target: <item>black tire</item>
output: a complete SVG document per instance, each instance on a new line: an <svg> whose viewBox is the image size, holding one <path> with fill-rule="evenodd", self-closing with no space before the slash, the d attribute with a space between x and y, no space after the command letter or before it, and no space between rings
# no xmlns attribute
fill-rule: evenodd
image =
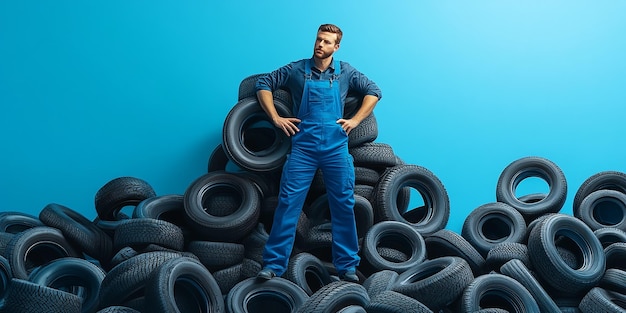
<svg viewBox="0 0 626 313"><path fill-rule="evenodd" d="M39 219L48 226L59 229L67 240L78 247L81 251L88 255L101 261L109 261L112 251L112 240L103 230L99 228L91 221L79 213L67 207L57 204L52 203L45 206L39 214Z"/></svg>
<svg viewBox="0 0 626 313"><path fill-rule="evenodd" d="M343 118L352 118L357 112L360 108L361 107L364 96L349 90L346 98L344 101L344 107Z"/></svg>
<svg viewBox="0 0 626 313"><path fill-rule="evenodd" d="M184 203L186 215L189 225L200 235L202 240L233 242L245 237L257 224L260 213L260 193L251 181L230 173L222 172L212 172L197 178L186 190L184 196ZM217 214L211 207L207 207L207 201L225 192L231 192L239 195L239 202L235 210L225 215Z"/></svg>
<svg viewBox="0 0 626 313"><path fill-rule="evenodd" d="M584 181L578 189L573 200L573 211L576 211L582 202L584 198L591 194L593 192L599 190L613 190L626 193L626 173L615 171L602 171L604 172L599 172L591 176Z"/></svg>
<svg viewBox="0 0 626 313"><path fill-rule="evenodd" d="M497 245L490 249L485 260L486 260L489 269L498 271L502 265L503 265L511 260L518 260L528 267L532 269L532 265L526 244L511 242L504 242Z"/></svg>
<svg viewBox="0 0 626 313"><path fill-rule="evenodd" d="M404 223L396 221L384 221L374 225L367 233L362 244L362 253L363 257L375 270L375 272L386 269L395 271L400 273L413 267L425 260L426 256L426 248L424 239L416 229ZM409 256L409 259L403 262L396 262L386 259L379 254L377 250L378 247L388 247L400 251Z"/></svg>
<svg viewBox="0 0 626 313"><path fill-rule="evenodd" d="M262 258L262 254L264 249L265 244L269 237L269 235L265 228L263 224L259 223L253 230L250 234L245 237L242 241L244 245L244 257L254 260L259 263L263 262ZM300 220L307 218L301 215Z"/></svg>
<svg viewBox="0 0 626 313"><path fill-rule="evenodd" d="M626 295L602 289L603 288L594 287L583 297L579 305L579 309L584 313L596 313L600 312L607 313L621 313L626 312Z"/></svg>
<svg viewBox="0 0 626 313"><path fill-rule="evenodd" d="M132 248L142 247L153 244L178 251L182 251L184 246L184 236L182 230L177 226L167 221L148 218L135 218L122 221L115 232L113 241L115 252L125 247L134 247Z"/></svg>
<svg viewBox="0 0 626 313"><path fill-rule="evenodd" d="M364 144L373 142L377 139L378 135L378 125L374 113L372 113L360 122L361 123L348 134L348 147L350 148L359 146Z"/></svg>
<svg viewBox="0 0 626 313"><path fill-rule="evenodd" d="M432 313L432 311L425 305L415 299L394 291L389 290L382 292L375 297L372 297L370 304L366 307L367 313Z"/></svg>
<svg viewBox="0 0 626 313"><path fill-rule="evenodd" d="M269 73L257 73L259 74L254 74L246 77L240 82L238 90L238 100L240 100L251 97L256 97L256 83L259 78L268 74Z"/></svg>
<svg viewBox="0 0 626 313"><path fill-rule="evenodd" d="M357 166L356 168L355 166L355 184L363 184L373 186L375 186L378 182L380 178L380 174L375 170L370 168Z"/></svg>
<svg viewBox="0 0 626 313"><path fill-rule="evenodd" d="M104 308L96 312L97 313L139 313L141 312L128 307L120 306L109 306L111 307Z"/></svg>
<svg viewBox="0 0 626 313"><path fill-rule="evenodd" d="M226 313L263 313L267 312L284 313L288 313L295 312L309 297L301 288L289 280L278 277L272 279L268 281L260 281L253 276L244 280L234 286L226 296Z"/></svg>
<svg viewBox="0 0 626 313"><path fill-rule="evenodd" d="M241 265L242 265L241 270L241 280L254 277L258 274L258 272L262 270L262 266L261 263L256 261L252 259L245 258L242 262Z"/></svg>
<svg viewBox="0 0 626 313"><path fill-rule="evenodd" d="M169 195L157 196L146 199L140 202L135 208L133 212L132 218L149 218L167 221L176 225L181 226L185 225L184 200L184 196L177 194L171 194Z"/></svg>
<svg viewBox="0 0 626 313"><path fill-rule="evenodd" d="M215 313L224 311L224 303L223 296L216 281L208 270L199 262L190 258L182 257L168 260L158 267L146 284L145 297L146 309L150 312L161 312L165 313L180 312L190 312Z"/></svg>
<svg viewBox="0 0 626 313"><path fill-rule="evenodd" d="M212 272L224 269L241 263L245 256L245 248L243 244L237 243L216 242L204 241L191 241L188 245L186 250L197 256L200 261L208 270Z"/></svg>
<svg viewBox="0 0 626 313"><path fill-rule="evenodd" d="M4 306L0 309L0 313L31 313L35 312L58 313L81 313L81 298L71 293L56 289L39 285L22 279L12 278L10 286L5 297Z"/></svg>
<svg viewBox="0 0 626 313"><path fill-rule="evenodd" d="M113 221L122 219L118 215L123 208L127 206L135 206L145 199L156 196L156 194L152 187L145 181L141 179L133 177L119 177L108 182L99 189L95 196L95 206L98 216L102 220Z"/></svg>
<svg viewBox="0 0 626 313"><path fill-rule="evenodd" d="M504 203L496 202L482 205L473 210L466 218L463 224L461 234L482 256L486 257L490 249L499 244L505 242L509 242L520 243L524 241L526 236L526 223L523 216L514 208Z"/></svg>
<svg viewBox="0 0 626 313"><path fill-rule="evenodd" d="M212 272L212 274L218 285L223 295L227 295L234 286L242 280L242 272L243 264L239 263L230 267L216 271Z"/></svg>
<svg viewBox="0 0 626 313"><path fill-rule="evenodd" d="M229 161L230 161L223 148L223 146L220 142L214 149L211 153L208 162L207 172L222 171L226 171L228 166Z"/></svg>
<svg viewBox="0 0 626 313"><path fill-rule="evenodd" d="M371 202L366 198L360 195L356 194L354 196L354 212L358 238L363 238L368 231L372 226L374 222L374 214ZM310 227L314 227L323 224L331 222L331 215L328 200L328 195L325 193L317 198L308 206L304 212L308 218Z"/></svg>
<svg viewBox="0 0 626 313"><path fill-rule="evenodd" d="M621 242L626 242L626 232L616 228L610 227L604 227L598 229L594 231L594 235L599 239L603 247L605 248L614 243Z"/></svg>
<svg viewBox="0 0 626 313"><path fill-rule="evenodd" d="M7 247L6 253L11 267L14 278L26 280L31 271L53 260L65 257L82 257L70 244L65 238L59 229L42 226L29 229L15 235Z"/></svg>
<svg viewBox="0 0 626 313"><path fill-rule="evenodd" d="M354 195L355 202L354 207L355 219L357 231L357 238L363 238L371 228L374 224L374 211L371 202L366 198L358 195Z"/></svg>
<svg viewBox="0 0 626 313"><path fill-rule="evenodd" d="M475 276L479 276L487 272L487 263L480 253L460 235L447 229L443 229L425 238L427 252L428 258L435 258L445 256L455 256L460 257L467 261Z"/></svg>
<svg viewBox="0 0 626 313"><path fill-rule="evenodd" d="M365 279L363 283L363 286L366 290L369 296L373 299L379 294L385 291L392 289L398 279L399 275L398 273L392 270L383 270L372 274Z"/></svg>
<svg viewBox="0 0 626 313"><path fill-rule="evenodd" d="M121 249L111 258L111 259L107 264L106 270L107 269L108 270L129 259L140 254L140 253L131 247L125 247Z"/></svg>
<svg viewBox="0 0 626 313"><path fill-rule="evenodd" d="M529 237L528 247L532 264L538 273L549 285L558 290L574 296L583 294L598 283L605 271L606 261L602 246L589 227L581 221L571 216L556 214L547 218L540 224L534 227ZM562 247L576 254L576 266L567 265L559 253L557 247Z"/></svg>
<svg viewBox="0 0 626 313"><path fill-rule="evenodd" d="M613 227L626 232L626 194L619 191L602 189L593 192L586 196L582 201L578 207L573 211L573 215L580 219L594 231L604 227Z"/></svg>
<svg viewBox="0 0 626 313"><path fill-rule="evenodd" d="M376 169L382 169L396 165L396 156L392 148L389 144L374 142L366 143L350 148L349 152L353 157L355 166L361 166Z"/></svg>
<svg viewBox="0 0 626 313"><path fill-rule="evenodd" d="M368 305L370 301L370 299L364 287L358 284L344 281L335 281L321 288L302 304L297 312L300 313L332 313L340 311L340 310L353 305L364 307Z"/></svg>
<svg viewBox="0 0 626 313"><path fill-rule="evenodd" d="M28 229L35 227L42 226L46 226L36 217L26 213L16 212L11 211L9 212L0 212L0 232L7 233L16 234Z"/></svg>
<svg viewBox="0 0 626 313"><path fill-rule="evenodd" d="M101 284L105 276L105 272L101 268L86 260L77 258L61 258L53 261L33 271L29 276L29 281L39 285L74 293L81 298L82 305L81 312L87 313L96 311L99 306L99 293Z"/></svg>
<svg viewBox="0 0 626 313"><path fill-rule="evenodd" d="M406 295L419 301L435 312L447 306L458 298L474 278L471 269L466 261L458 257L440 257L429 260L427 260L400 274L392 290Z"/></svg>
<svg viewBox="0 0 626 313"><path fill-rule="evenodd" d="M169 259L182 257L182 253L166 252L157 251L159 252L148 252L140 254L125 261L119 264L109 271L102 282L99 297L100 306L103 307L119 305L123 305L129 301L142 294L145 289L146 284L151 275L158 267Z"/></svg>
<svg viewBox="0 0 626 313"><path fill-rule="evenodd" d="M626 270L626 263L623 261L626 260L626 242L619 242L610 245L604 249L604 253L606 260L606 268L616 268Z"/></svg>
<svg viewBox="0 0 626 313"><path fill-rule="evenodd" d="M255 172L261 172L272 171L280 168L284 164L287 154L291 147L291 140L282 131L275 127L261 107L256 98L251 97L240 100L229 112L224 122L223 129L222 146L229 159L238 166L244 169ZM275 98L274 103L279 115L285 117L292 116L291 110L287 104L280 100ZM263 139L264 145L246 146L246 142L250 143L252 141L246 139L246 132L249 130L254 130L251 134L263 135Z"/></svg>
<svg viewBox="0 0 626 313"><path fill-rule="evenodd" d="M598 286L604 289L616 292L623 294L626 294L626 271L624 270L613 268L608 268L605 272Z"/></svg>
<svg viewBox="0 0 626 313"><path fill-rule="evenodd" d="M566 199L567 191L567 183L564 175L561 169L554 163L547 159L539 157L524 157L509 164L501 173L497 183L496 192L496 198L498 202L503 202L517 209L522 215L528 219L547 213L555 213L560 211ZM515 192L518 185L526 178L537 177L546 181L550 189L549 193L542 200L535 202L527 201L523 201L516 197Z"/></svg>
<svg viewBox="0 0 626 313"><path fill-rule="evenodd" d="M368 185L358 184L354 186L354 194L363 197L369 201L374 205L375 192L375 188L376 187ZM376 210L376 208L373 209Z"/></svg>
<svg viewBox="0 0 626 313"><path fill-rule="evenodd" d="M14 234L10 233L0 232L0 256L5 256L6 247L13 238L14 236Z"/></svg>
<svg viewBox="0 0 626 313"><path fill-rule="evenodd" d="M2 305L2 298L3 300L5 294L9 287L10 282L13 277L11 270L10 265L8 260L2 256L0 256L0 308Z"/></svg>
<svg viewBox="0 0 626 313"><path fill-rule="evenodd" d="M497 308L503 308L510 312L520 313L535 312L540 312L539 307L533 297L525 287L511 277L499 274L489 274L477 277L467 287L463 293L462 304L462 312L470 313L481 309L490 307Z"/></svg>
<svg viewBox="0 0 626 313"><path fill-rule="evenodd" d="M535 278L525 264L519 260L515 259L504 264L500 269L501 273L514 279L524 286L528 290L539 306L540 312L551 313L560 313L562 312L547 292Z"/></svg>
<svg viewBox="0 0 626 313"><path fill-rule="evenodd" d="M302 252L290 258L287 269L283 277L291 281L300 287L310 296L327 284L331 283L333 280L321 260L310 253Z"/></svg>
<svg viewBox="0 0 626 313"><path fill-rule="evenodd" d="M447 191L439 179L430 171L425 168L415 165L397 165L387 171L381 178L375 193L375 214L377 214L377 221L394 220L406 223L414 227L423 236L427 236L445 227L448 221L450 212L450 206ZM426 213L421 215L419 220L407 220L405 214L406 209L401 208L398 201L399 196L406 186L418 191L422 196L426 209Z"/></svg>

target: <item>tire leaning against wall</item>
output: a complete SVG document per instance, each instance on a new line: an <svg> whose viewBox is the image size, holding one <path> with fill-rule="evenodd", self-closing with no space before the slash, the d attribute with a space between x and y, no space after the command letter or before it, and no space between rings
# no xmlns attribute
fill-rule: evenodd
<svg viewBox="0 0 626 313"><path fill-rule="evenodd" d="M225 119L223 126L222 139L222 146L229 159L238 166L249 171L265 172L279 169L284 164L287 154L291 147L291 140L271 122L256 98L246 98L239 101L230 111ZM261 147L257 147L253 150L246 146L245 136L247 131L256 125L264 127L260 127L269 131L266 140L268 144ZM291 110L288 105L279 99L275 99L274 103L279 115L285 117L292 116Z"/></svg>

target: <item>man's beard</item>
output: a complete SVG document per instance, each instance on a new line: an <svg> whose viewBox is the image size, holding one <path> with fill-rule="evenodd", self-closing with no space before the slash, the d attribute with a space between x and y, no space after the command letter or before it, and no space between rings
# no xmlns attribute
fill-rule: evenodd
<svg viewBox="0 0 626 313"><path fill-rule="evenodd" d="M324 59L328 58L332 56L332 52L325 52L322 50L316 50L318 49L314 50L314 56L318 58L319 59ZM322 54L318 56L317 52L319 51L323 53Z"/></svg>

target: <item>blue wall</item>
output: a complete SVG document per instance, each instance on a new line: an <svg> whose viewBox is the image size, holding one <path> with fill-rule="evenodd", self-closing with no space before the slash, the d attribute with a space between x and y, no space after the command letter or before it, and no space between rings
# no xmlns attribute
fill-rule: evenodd
<svg viewBox="0 0 626 313"><path fill-rule="evenodd" d="M8 0L0 2L0 211L20 211L36 215L50 201L66 205L94 218L94 194L103 184L118 176L134 176L147 180L159 194L183 193L190 182L205 172L209 154L221 140L222 121L236 101L239 81L248 75L270 71L290 61L310 56L317 25L327 22L337 23L345 32L338 58L348 61L377 82L385 94L375 111L379 124L379 142L389 143L405 162L425 166L440 178L450 194L452 215L447 227L458 231L468 213L481 204L495 201L495 186L501 170L512 161L528 155L544 156L559 165L568 179L569 193L563 212L570 214L572 197L584 179L602 170L626 171L625 151L626 61L626 1L337 1L332 7L317 9L317 4L292 1L105 1L26 1Z"/></svg>

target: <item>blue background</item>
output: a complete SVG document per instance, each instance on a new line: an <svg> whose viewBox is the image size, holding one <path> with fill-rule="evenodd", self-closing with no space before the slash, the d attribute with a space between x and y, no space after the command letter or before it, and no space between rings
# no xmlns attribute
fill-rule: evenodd
<svg viewBox="0 0 626 313"><path fill-rule="evenodd" d="M247 76L272 70L290 61L310 57L318 24L329 22L340 25L345 35L336 57L349 62L378 83L385 95L374 111L380 127L377 142L388 143L405 162L426 167L443 181L452 202L448 228L458 231L468 213L481 204L495 201L495 185L502 170L516 159L530 155L546 157L561 167L568 181L568 198L562 212L570 213L573 196L583 180L602 170L625 171L626 39L626 1L337 1L329 2L267 1L8 1L0 1L0 211L19 211L36 215L50 201L65 205L91 218L95 217L94 196L99 188L114 177L133 176L147 180L159 195L182 193L193 180L205 173L210 152L220 143L223 120L236 101L239 82ZM529 180L520 187L522 193L547 191L546 182Z"/></svg>

